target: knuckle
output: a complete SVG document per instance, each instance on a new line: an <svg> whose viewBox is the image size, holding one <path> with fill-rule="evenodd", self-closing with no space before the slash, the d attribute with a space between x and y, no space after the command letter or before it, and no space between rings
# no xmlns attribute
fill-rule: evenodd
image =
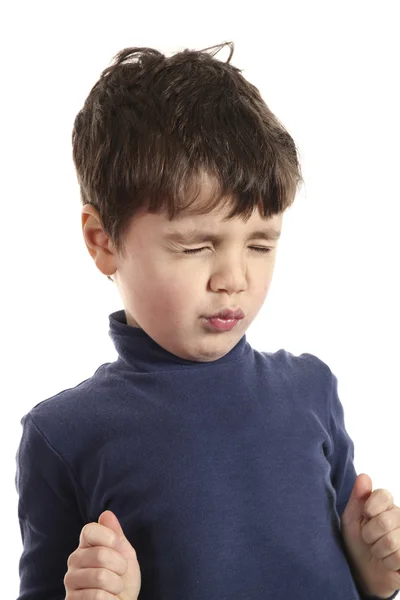
<svg viewBox="0 0 400 600"><path fill-rule="evenodd" d="M110 597L109 594L100 589L96 589L93 594L93 600L109 600Z"/></svg>
<svg viewBox="0 0 400 600"><path fill-rule="evenodd" d="M107 548L103 547L98 547L97 552L96 561L101 565L107 565L111 563L111 554L109 550Z"/></svg>
<svg viewBox="0 0 400 600"><path fill-rule="evenodd" d="M391 519L387 512L382 512L378 517L378 522L379 526L383 529L387 529L390 525L390 521Z"/></svg>
<svg viewBox="0 0 400 600"><path fill-rule="evenodd" d="M81 531L80 540L82 541L83 539L88 540L92 530L91 523L86 523L88 524L85 524Z"/></svg>
<svg viewBox="0 0 400 600"><path fill-rule="evenodd" d="M128 568L128 562L125 558L121 556L121 560L120 564L121 568L121 575L123 575L127 572Z"/></svg>
<svg viewBox="0 0 400 600"><path fill-rule="evenodd" d="M384 539L385 541L385 548L389 550L394 550L396 545L396 541L395 537L392 532L391 532L387 534Z"/></svg>
<svg viewBox="0 0 400 600"><path fill-rule="evenodd" d="M75 551L69 555L67 561L67 567L70 568L74 564L76 556L76 551Z"/></svg>
<svg viewBox="0 0 400 600"><path fill-rule="evenodd" d="M101 569L96 569L95 575L96 583L101 586L101 587L106 586L109 584L110 580L109 572L105 569L99 568Z"/></svg>
<svg viewBox="0 0 400 600"><path fill-rule="evenodd" d="M393 504L394 499L393 496L389 490L385 489L384 491L387 499L391 505L392 502Z"/></svg>
<svg viewBox="0 0 400 600"><path fill-rule="evenodd" d="M82 535L86 536L89 530L91 530L91 523L88 523L84 525L81 531Z"/></svg>
<svg viewBox="0 0 400 600"><path fill-rule="evenodd" d="M398 571L389 571L391 577L391 581L390 585L395 589L398 589L400 586L400 572ZM397 554L398 558L400 558L400 550Z"/></svg>
<svg viewBox="0 0 400 600"><path fill-rule="evenodd" d="M72 573L69 571L67 571L64 577L63 582L64 586L67 591L70 591L70 587L72 589L73 585L72 587L73 580L72 582L73 577Z"/></svg>

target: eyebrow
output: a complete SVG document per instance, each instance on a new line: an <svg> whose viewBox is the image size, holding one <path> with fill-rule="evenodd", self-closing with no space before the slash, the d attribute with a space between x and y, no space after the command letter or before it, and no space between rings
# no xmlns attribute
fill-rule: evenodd
<svg viewBox="0 0 400 600"><path fill-rule="evenodd" d="M165 235L167 240L181 242L188 244L207 242L209 241L218 243L222 241L223 236L209 232L205 232L197 230L190 230L186 232L172 231ZM248 235L247 241L255 239L263 239L269 241L278 240L282 232L270 227L270 228L254 231Z"/></svg>

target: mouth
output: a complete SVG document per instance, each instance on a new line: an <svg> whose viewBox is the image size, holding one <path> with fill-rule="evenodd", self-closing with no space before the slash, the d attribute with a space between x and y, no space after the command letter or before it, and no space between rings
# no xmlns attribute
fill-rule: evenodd
<svg viewBox="0 0 400 600"><path fill-rule="evenodd" d="M207 319L212 319L235 320L239 320L245 317L244 313L240 307L235 309L226 308L228 309L223 309L216 313L211 315L203 317Z"/></svg>

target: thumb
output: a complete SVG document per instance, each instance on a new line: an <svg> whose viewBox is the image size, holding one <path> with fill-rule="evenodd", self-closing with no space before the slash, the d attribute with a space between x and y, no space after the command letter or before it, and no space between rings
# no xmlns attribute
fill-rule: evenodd
<svg viewBox="0 0 400 600"><path fill-rule="evenodd" d="M366 521L364 514L364 508L365 504L372 492L372 479L366 474L359 474L356 479L349 499L346 507L342 515L341 521L344 526L348 526L355 525L356 523L360 524L362 520Z"/></svg>
<svg viewBox="0 0 400 600"><path fill-rule="evenodd" d="M125 535L118 519L114 513L110 510L106 510L99 516L98 523L110 529L116 533L118 537L118 544L116 549L125 552L131 548L133 549L130 543L127 539Z"/></svg>

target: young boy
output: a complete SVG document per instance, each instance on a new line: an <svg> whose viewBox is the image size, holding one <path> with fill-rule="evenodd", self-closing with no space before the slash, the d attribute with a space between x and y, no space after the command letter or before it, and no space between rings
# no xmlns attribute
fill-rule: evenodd
<svg viewBox="0 0 400 600"><path fill-rule="evenodd" d="M230 64L234 44L226 64L213 57L225 44L211 52L186 50L167 58L151 48L128 48L119 53L94 86L73 124L73 157L81 190L83 236L97 268L116 284L125 308L109 315L110 335L118 353L116 362L102 364L90 378L36 405L22 418L23 432L17 456L18 512L24 548L20 561L20 600L137 600L354 600L365 597L347 558L340 522L356 478L353 443L345 429L343 409L337 394L337 379L326 364L310 353L296 356L287 351L258 352L247 343L245 333L263 305L271 283L284 213L291 205L302 180L295 143L241 71Z"/></svg>

